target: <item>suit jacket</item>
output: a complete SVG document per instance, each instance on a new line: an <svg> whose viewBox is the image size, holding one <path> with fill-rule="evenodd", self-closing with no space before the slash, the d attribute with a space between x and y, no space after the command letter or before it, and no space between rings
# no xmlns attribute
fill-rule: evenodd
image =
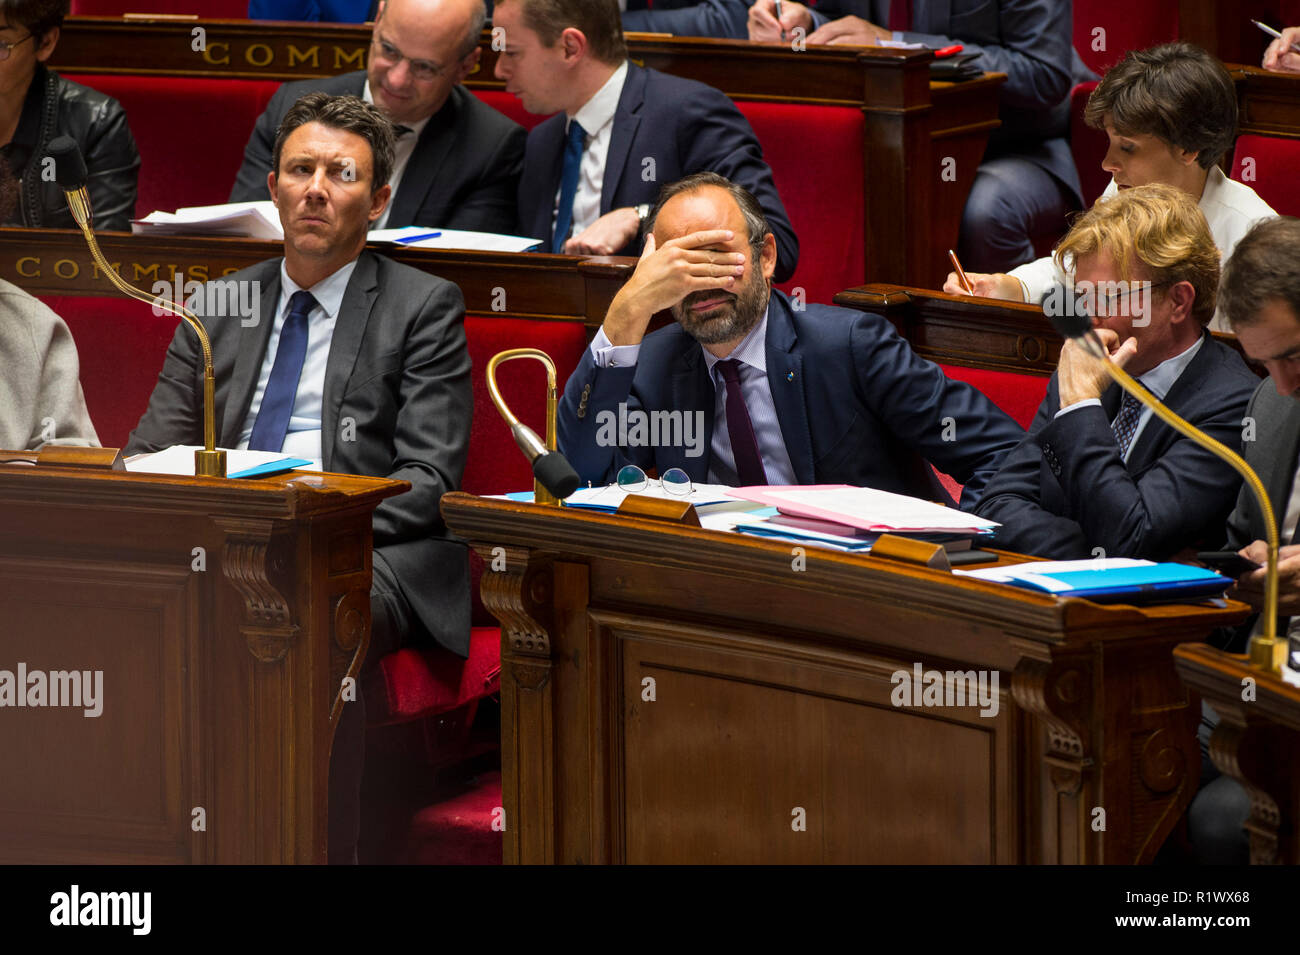
<svg viewBox="0 0 1300 955"><path fill-rule="evenodd" d="M322 406L322 457L325 471L409 480L412 490L379 504L373 515L375 554L389 564L416 615L437 642L466 657L469 634L468 559L464 545L449 539L438 508L442 494L460 485L470 432L472 400L462 294L455 285L370 252L362 252L346 289L329 349ZM216 380L215 415L219 447L235 448L251 405L280 294L280 259L271 259L232 274L222 281L255 282L260 290L260 320L249 327L228 317L208 319ZM129 454L202 441L202 365L196 336L182 323L173 338L148 408L128 442Z"/></svg>
<svg viewBox="0 0 1300 955"><path fill-rule="evenodd" d="M390 198L391 208L386 226L393 229L412 225L511 234L515 224L515 193L522 164L525 130L460 86L455 85L442 109L426 123L408 163L396 194ZM245 157L230 195L229 202L268 200L267 177L272 167L272 153L278 125L300 96L318 90L334 95L362 95L366 77L364 70L333 77L282 84L257 122L245 150Z"/></svg>
<svg viewBox="0 0 1300 955"><path fill-rule="evenodd" d="M1003 458L1021 440L1024 430L972 386L947 378L938 366L917 356L887 320L877 315L815 304L795 312L785 294L774 290L770 299L766 340L767 375L781 431L798 484L841 483L940 499L945 497L925 459L965 484L962 506L971 507ZM567 384L558 411L559 445L583 480L607 483L622 465L633 462L645 469L683 468L695 482L707 482L716 396L699 343L675 323L644 337L635 367L597 368L589 349ZM702 455L690 458L685 447L602 447L597 438L604 411L617 415L620 402L632 410L702 413L705 430Z"/></svg>
<svg viewBox="0 0 1300 955"><path fill-rule="evenodd" d="M1248 422L1253 422L1253 432L1245 432L1248 439L1241 441L1242 455L1260 477L1266 489L1281 531L1294 481L1300 447L1300 401L1289 396L1279 395L1271 378L1267 377L1258 385L1244 413ZM1227 547L1236 550L1266 537L1262 514L1250 489L1243 486L1227 522ZM1285 546L1295 541L1281 540L1281 545Z"/></svg>
<svg viewBox="0 0 1300 955"><path fill-rule="evenodd" d="M15 450L36 450L46 444L98 446L99 442L89 416L79 380L78 350L64 321L45 304L11 283L0 279L0 367L5 371L0 376L0 448Z"/></svg>
<svg viewBox="0 0 1300 955"><path fill-rule="evenodd" d="M747 188L762 206L777 241L778 257L775 281L788 280L798 260L798 241L751 126L727 96L704 84L630 64L616 110L602 184L600 213L655 201L662 186L695 172L713 171ZM529 133L519 192L519 233L551 243L553 231L553 211L562 175L566 117L562 112L541 123ZM616 254L639 255L641 247L634 241ZM653 178L646 180L647 157L654 160Z"/></svg>
<svg viewBox="0 0 1300 955"><path fill-rule="evenodd" d="M1056 420L1060 405L1055 374L1028 434L989 484L976 513L1003 524L995 536L998 546L1051 559L1091 558L1094 548L1103 547L1105 556L1167 560L1182 550L1202 542L1217 543L1241 482L1233 468L1152 417L1132 446L1127 463L1122 460L1110 424L1123 399L1118 385L1111 385L1102 396L1102 405L1077 409ZM1203 345L1169 390L1164 402L1178 414L1228 446L1235 448L1241 437L1243 411L1258 380L1235 351L1206 334Z"/></svg>
<svg viewBox="0 0 1300 955"><path fill-rule="evenodd" d="M1070 116L1069 94L1074 84L1096 79L1073 50L1071 0L911 0L913 29L904 38L937 49L960 41L967 51L982 54L974 63L986 71L1006 73L1007 81L1000 89L1002 126L992 134L986 158L1008 155L1023 156L1053 175L1084 205L1078 175L1067 140ZM679 10L629 12L623 17L625 29L746 39L749 0L707 0L697 6ZM887 27L889 0L820 0L813 12L817 23L853 15Z"/></svg>

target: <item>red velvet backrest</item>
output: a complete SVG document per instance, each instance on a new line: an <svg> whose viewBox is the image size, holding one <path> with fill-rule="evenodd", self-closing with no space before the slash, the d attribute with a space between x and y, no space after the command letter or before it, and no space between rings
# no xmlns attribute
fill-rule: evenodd
<svg viewBox="0 0 1300 955"><path fill-rule="evenodd" d="M102 446L122 447L144 412L162 366L165 354L179 321L173 316L154 316L149 305L121 297L65 296L45 296L41 299L66 321L77 347L80 363L80 377L88 409Z"/></svg>
<svg viewBox="0 0 1300 955"><path fill-rule="evenodd" d="M1110 183L1111 175L1100 168L1108 148L1108 138L1105 132L1087 126L1084 121L1084 113L1089 96L1097 86L1097 81L1076 85L1072 91L1071 104L1072 112L1070 141L1072 154L1080 177L1086 207L1090 207Z"/></svg>
<svg viewBox="0 0 1300 955"><path fill-rule="evenodd" d="M965 382L976 388L1023 427L1028 428L1047 393L1048 377L959 366L941 365L948 378Z"/></svg>
<svg viewBox="0 0 1300 955"><path fill-rule="evenodd" d="M1237 140L1231 167L1231 178L1250 186L1280 215L1300 216L1300 140L1249 134L1243 134Z"/></svg>
<svg viewBox="0 0 1300 955"><path fill-rule="evenodd" d="M864 266L864 174L863 163L864 117L856 108L737 101L736 105L754 129L800 244L799 264L792 280L779 287L788 292L802 286L808 303L829 303L835 293L867 281Z"/></svg>
<svg viewBox="0 0 1300 955"><path fill-rule="evenodd" d="M1075 47L1083 60L1091 69L1100 74L1120 60L1128 50L1142 49L1177 39L1179 34L1179 0L1073 0L1073 38Z"/></svg>
<svg viewBox="0 0 1300 955"><path fill-rule="evenodd" d="M173 211L179 207L226 203L244 154L244 149L256 120L280 84L271 80L216 79L119 75L65 74L68 79L116 98L124 108L142 160L136 209L137 218L156 210Z"/></svg>
<svg viewBox="0 0 1300 955"><path fill-rule="evenodd" d="M547 118L552 114L541 115L528 113L523 107L521 100L514 95L501 90L473 89L470 91L486 104L491 106L529 131Z"/></svg>
<svg viewBox="0 0 1300 955"><path fill-rule="evenodd" d="M247 19L248 0L71 0L71 14L81 16L119 16L124 13L196 14L202 19Z"/></svg>

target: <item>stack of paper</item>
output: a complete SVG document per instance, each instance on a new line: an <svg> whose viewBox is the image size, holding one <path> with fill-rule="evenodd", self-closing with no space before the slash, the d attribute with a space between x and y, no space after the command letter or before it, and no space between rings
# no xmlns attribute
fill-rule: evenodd
<svg viewBox="0 0 1300 955"><path fill-rule="evenodd" d="M1080 596L1096 601L1151 602L1194 599L1221 595L1234 581L1205 568L1185 564L1123 558L1100 558L1070 561L1038 561L970 571L954 570L953 574L963 574L971 578L1015 586L1063 596Z"/></svg>
<svg viewBox="0 0 1300 955"><path fill-rule="evenodd" d="M227 476L231 478L260 477L296 469L311 470L320 470L320 461L289 457L277 452L227 449ZM125 462L126 469L133 472L190 476L194 475L194 452L202 449L196 446L173 446L158 452L135 455Z"/></svg>
<svg viewBox="0 0 1300 955"><path fill-rule="evenodd" d="M270 200L178 208L175 213L156 211L141 219L133 220L132 231L137 234L160 235L213 235L262 239L283 240L283 233L277 209Z"/></svg>
<svg viewBox="0 0 1300 955"><path fill-rule="evenodd" d="M972 536L986 533L1001 525L953 508L894 493L845 485L823 485L819 486L746 487L733 490L736 496L777 508L781 514L840 525L874 534L935 535Z"/></svg>

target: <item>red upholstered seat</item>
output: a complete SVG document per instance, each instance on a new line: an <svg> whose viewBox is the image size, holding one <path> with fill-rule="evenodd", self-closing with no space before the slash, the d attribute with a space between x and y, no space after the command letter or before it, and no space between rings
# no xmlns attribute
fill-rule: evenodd
<svg viewBox="0 0 1300 955"><path fill-rule="evenodd" d="M1079 174L1086 206L1090 207L1108 186L1112 176L1100 167L1108 148L1108 137L1104 131L1088 127L1084 121L1084 113L1089 96L1097 86L1097 81L1075 85L1071 97L1071 124L1070 139L1071 149Z"/></svg>
<svg viewBox="0 0 1300 955"><path fill-rule="evenodd" d="M1145 48L1177 39L1179 32L1179 0L1073 0L1073 38L1075 47L1086 64L1100 74L1120 60L1128 50Z"/></svg>
<svg viewBox="0 0 1300 955"><path fill-rule="evenodd" d="M248 0L71 0L71 14L81 16L118 16L129 13L196 14L205 19L247 19Z"/></svg>
<svg viewBox="0 0 1300 955"><path fill-rule="evenodd" d="M141 217L157 209L172 211L179 207L225 203L243 158L245 146L256 120L280 84L270 80L212 79L118 75L65 74L68 79L116 98L124 108L142 160L136 214Z"/></svg>
<svg viewBox="0 0 1300 955"><path fill-rule="evenodd" d="M1237 140L1231 168L1231 178L1249 185L1280 215L1300 216L1300 140L1264 136L1253 134L1242 134Z"/></svg>
<svg viewBox="0 0 1300 955"><path fill-rule="evenodd" d="M1047 391L1048 377L959 366L942 365L944 372L950 378L968 383L976 388L1023 427L1028 428Z"/></svg>
<svg viewBox="0 0 1300 955"><path fill-rule="evenodd" d="M365 688L369 725L401 722L445 712L499 691L500 681L500 632L498 627L476 627L472 629L468 659L463 661L452 653L403 649L387 655L379 663L377 679Z"/></svg>
<svg viewBox="0 0 1300 955"><path fill-rule="evenodd" d="M66 321L77 346L80 362L80 376L89 412L101 443L107 447L122 447L144 412L162 366L168 345L180 320L172 316L154 316L150 306L124 297L46 296L41 299ZM136 280L128 271L125 276L148 289L153 279Z"/></svg>
<svg viewBox="0 0 1300 955"><path fill-rule="evenodd" d="M528 113L523 107L520 98L503 90L471 89L477 97L526 129L530 130L548 118L550 114L545 115Z"/></svg>

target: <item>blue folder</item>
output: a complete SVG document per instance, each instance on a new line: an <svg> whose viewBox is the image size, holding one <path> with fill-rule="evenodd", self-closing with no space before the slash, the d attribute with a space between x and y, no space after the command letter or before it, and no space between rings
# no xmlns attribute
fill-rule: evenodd
<svg viewBox="0 0 1300 955"><path fill-rule="evenodd" d="M1178 563L1157 563L1148 565L1092 570L1065 571L1038 575L1069 585L1067 590L1053 591L1029 581L1018 580L1006 581L1012 585L1065 597L1081 597L1100 603L1116 602L1139 603L1175 602L1221 596L1234 581L1209 569Z"/></svg>

